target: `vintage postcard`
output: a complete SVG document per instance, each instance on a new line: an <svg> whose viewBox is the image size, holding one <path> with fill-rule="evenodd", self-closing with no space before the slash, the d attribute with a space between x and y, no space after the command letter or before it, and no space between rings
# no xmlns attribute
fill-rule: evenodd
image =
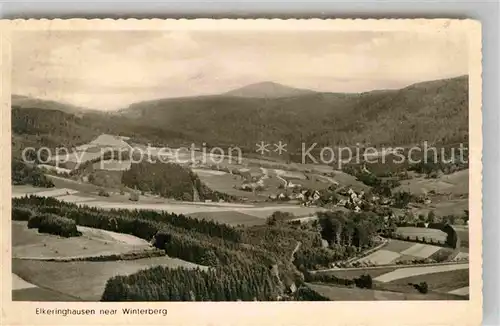
<svg viewBox="0 0 500 326"><path fill-rule="evenodd" d="M481 25L478 21L441 19L363 20L210 20L22 20L0 21L2 125L1 195L2 223L2 323L6 325L104 325L108 324L175 325L480 325L482 312L481 195Z"/></svg>

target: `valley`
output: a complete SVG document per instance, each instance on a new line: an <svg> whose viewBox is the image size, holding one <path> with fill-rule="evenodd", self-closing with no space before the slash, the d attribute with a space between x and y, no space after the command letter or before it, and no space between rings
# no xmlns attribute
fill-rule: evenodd
<svg viewBox="0 0 500 326"><path fill-rule="evenodd" d="M218 95L155 100L133 104L117 112L105 113L19 96L12 98L13 133L12 148L12 268L13 300L140 301L247 301L360 300L467 300L469 295L468 164L461 162L414 164L379 164L359 155L339 168L336 161L315 164L300 161L300 142L313 142L326 146L355 148L390 144L402 147L405 156L409 147L424 140L432 130L436 145L448 146L467 137L467 77L415 84L398 90L352 94L320 93L266 82ZM253 145L264 139L275 142L286 140L290 150L281 156L274 153L258 156ZM198 142L208 149L237 147L243 150L238 158L200 150L186 151L187 146ZM36 156L42 145L53 151L60 146L69 149L66 154ZM29 163L22 159L22 148L32 146ZM393 157L392 149L374 157ZM439 128L444 119L451 127Z"/></svg>

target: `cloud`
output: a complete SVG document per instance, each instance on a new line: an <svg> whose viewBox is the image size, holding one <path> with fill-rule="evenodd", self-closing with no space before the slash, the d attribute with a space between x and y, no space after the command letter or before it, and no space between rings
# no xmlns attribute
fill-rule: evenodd
<svg viewBox="0 0 500 326"><path fill-rule="evenodd" d="M330 92L359 92L377 89L402 87L415 82L456 76L468 73L467 41L464 35L446 30L434 33L414 32L268 32L182 31L160 32L151 31L103 32L19 32L14 35L12 46L13 55L12 86L14 93L67 102L77 105L106 110L124 107L133 102L158 98L220 93L255 82L272 81L298 87Z"/></svg>

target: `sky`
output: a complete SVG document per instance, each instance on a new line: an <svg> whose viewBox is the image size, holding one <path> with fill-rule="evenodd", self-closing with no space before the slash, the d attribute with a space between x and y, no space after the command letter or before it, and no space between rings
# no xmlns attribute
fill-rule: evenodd
<svg viewBox="0 0 500 326"><path fill-rule="evenodd" d="M215 31L30 31L17 32L12 39L12 93L63 102L83 107L102 110L114 110L124 108L135 102L162 98L217 94L258 82L271 81L289 86L327 92L363 92L372 90L401 88L417 82L453 77L468 74L467 35L451 31L442 30L438 32L387 32L355 31L350 32L332 31L305 32L287 31L241 31L237 32Z"/></svg>

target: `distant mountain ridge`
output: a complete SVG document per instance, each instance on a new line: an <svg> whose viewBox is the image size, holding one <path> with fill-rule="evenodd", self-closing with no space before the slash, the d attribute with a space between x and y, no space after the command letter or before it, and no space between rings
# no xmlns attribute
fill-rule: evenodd
<svg viewBox="0 0 500 326"><path fill-rule="evenodd" d="M12 94L11 99L11 108L35 108L51 110L56 110L68 113L80 113L86 111L96 111L87 108L76 106L71 104L48 100L41 99L28 96L20 95L16 94Z"/></svg>
<svg viewBox="0 0 500 326"><path fill-rule="evenodd" d="M274 98L289 97L298 96L302 95L315 93L314 91L305 89L301 89L283 85L273 82L267 81L248 85L222 94L220 95L226 95L240 97L270 98Z"/></svg>
<svg viewBox="0 0 500 326"><path fill-rule="evenodd" d="M236 96L227 94L181 98L169 98L135 103L120 112L110 114L84 113L83 119L66 122L73 114L56 114L59 106L45 108L46 102L39 108L31 106L28 110L18 106L13 117L13 133L21 136L33 130L33 141L54 139L53 144L72 136L76 140L89 138L86 134L105 133L126 135L152 142L169 145L176 144L206 143L208 147L236 145L249 152L255 152L255 144L261 141L272 142L282 141L289 144L288 149L300 149L301 143L310 145L316 143L318 148L322 146L342 146L360 143L391 146L421 143L427 141L434 143L460 143L468 140L468 75L454 78L418 83L401 89L369 92L354 94L311 92L284 97L261 97L270 87L252 87L238 93L246 96ZM58 137L44 136L57 133Z"/></svg>

